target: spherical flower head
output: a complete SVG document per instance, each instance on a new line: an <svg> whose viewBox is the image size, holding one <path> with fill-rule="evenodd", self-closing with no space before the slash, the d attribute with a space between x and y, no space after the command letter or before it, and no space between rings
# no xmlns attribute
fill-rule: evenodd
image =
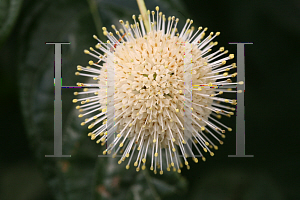
<svg viewBox="0 0 300 200"><path fill-rule="evenodd" d="M97 41L96 50L92 48L83 52L98 59L97 62L89 61L90 67L77 66L77 69L88 73L76 72L76 75L88 76L96 80L96 84L89 84L79 83L79 85L94 87L74 94L95 94L95 96L72 100L86 105L76 107L81 112L86 111L81 117L91 114L95 115L87 119L81 124L92 123L87 127L91 129L96 128L89 134L92 140L98 138L97 143L105 144L106 140L110 138L112 142L104 152L110 154L113 149L122 154L119 164L128 159L127 170L132 162L138 171L145 168L147 155L151 157L151 170L159 168L162 175L164 166L169 172L171 167L179 173L183 163L189 168L187 157L192 157L195 162L199 162L192 150L192 146L196 147L199 155L205 162L205 158L197 146L212 156L214 155L210 148L218 149L217 145L209 139L208 135L211 136L221 144L223 143L213 132L224 139L224 127L231 132L231 128L222 124L211 116L218 118L222 115L228 116L233 115L234 108L223 105L227 103L236 104L236 101L218 97L225 92L235 92L230 90L216 89L214 85L234 85L230 78L235 77L237 73L229 74L230 70L237 67L234 63L226 66L226 61L233 58L233 53L226 57L227 52L223 47L211 54L212 48L218 44L212 40L221 33L211 33L205 38L207 28L198 27L197 31L191 26L193 21L188 19L180 33L177 28L178 19L169 16L168 21L163 14L157 10L157 15L155 21L155 11L148 12L150 30L146 32L144 22L140 15L138 23L133 15L134 24L125 23L120 20L122 28L118 30L112 25L117 37L104 27L102 32L108 39L106 44L94 36ZM101 113L93 114L100 109ZM134 153L136 161L132 161ZM183 161L179 156L183 154Z"/></svg>

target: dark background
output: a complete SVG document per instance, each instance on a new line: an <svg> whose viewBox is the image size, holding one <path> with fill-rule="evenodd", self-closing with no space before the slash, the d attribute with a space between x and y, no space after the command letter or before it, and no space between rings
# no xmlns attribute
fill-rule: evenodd
<svg viewBox="0 0 300 200"><path fill-rule="evenodd" d="M189 183L186 193L178 195L178 199L196 199L253 200L257 199L284 200L300 199L298 191L300 187L299 169L300 165L299 154L299 107L298 103L299 95L297 84L299 77L300 13L300 2L295 0L285 1L198 1L189 0L181 2L186 6L185 12L175 12L175 16L184 22L186 18L192 18L196 26L208 27L210 31L220 31L221 34L217 40L221 46L236 54L236 45L229 45L228 42L252 42L254 45L245 45L246 82L245 103L246 137L246 154L254 155L254 158L228 158L228 155L235 154L235 134L234 119L221 119L226 124L230 124L234 131L227 134L224 145L220 147L213 158L208 158L205 163L191 164L191 170L183 170L182 175L186 177ZM54 199L56 195L55 190L47 185L50 176L44 174L45 162L39 155L45 155L36 148L38 141L30 142L36 135L28 133L28 129L32 128L23 117L21 103L26 96L26 91L22 85L22 77L26 66L22 65L33 36L28 33L44 20L43 9L54 4L49 1L38 2L33 0L24 1L17 21L10 35L0 49L0 82L2 86L1 92L0 149L0 199L5 200L17 199L22 200ZM67 103L73 98L68 96L66 101L63 105L66 109L74 105ZM74 55L84 56L81 48L76 49ZM48 32L41 32L46 42L52 42L47 37ZM85 39L87 43L85 48L94 44L92 39ZM72 47L63 47L63 52L72 51ZM84 1L73 1L80 5L88 4ZM38 53L36 58L41 65L43 58L38 58ZM82 29L88 26L94 26L92 22L86 24ZM148 1L146 0L147 8L153 11L154 7L148 7ZM44 44L40 43L42 49L46 48ZM66 81L64 85L73 84ZM88 61L88 56L82 59ZM49 27L49 32L54 30ZM94 34L92 31L89 37ZM39 98L33 96L29 98Z"/></svg>

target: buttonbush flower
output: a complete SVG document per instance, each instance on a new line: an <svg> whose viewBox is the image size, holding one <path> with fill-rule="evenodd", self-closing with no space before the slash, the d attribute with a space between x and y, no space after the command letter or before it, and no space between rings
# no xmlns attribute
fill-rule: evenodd
<svg viewBox="0 0 300 200"><path fill-rule="evenodd" d="M85 86L82 92L75 92L74 95L84 95L72 101L76 103L80 103L77 107L80 118L88 116L80 125L87 125L92 131L87 135L103 145L108 141L112 141L103 152L103 154L110 154L114 157L120 156L119 164L126 161L126 170L133 164L137 171L146 169L146 163L150 164L150 168L156 175L158 168L161 175L164 169L181 172L180 168L185 164L189 170L188 157L192 157L194 162L198 162L197 156L205 160L204 154L207 153L213 156L212 149L218 150L217 143L223 144L221 138L225 138L224 132L233 130L218 121L222 114L230 117L235 109L231 105L237 105L236 100L228 99L219 96L226 92L241 92L230 89L223 89L212 86L219 85L228 86L237 84L230 80L238 74L233 72L236 67L235 63L226 65L227 61L234 58L233 54L227 55L227 51L222 47L212 53L212 49L218 44L212 41L221 33L212 33L205 37L207 29L200 27L196 29L192 26L193 20L187 20L181 31L176 28L179 20L174 17L165 17L156 6L156 11L148 12L148 18L147 22L142 19L141 15L137 18L133 15L133 24L120 20L120 30L114 25L110 26L115 34L103 27L103 33L108 39L105 43L96 36L92 36L98 41L95 47L83 51L96 59L88 62L90 66L84 67L78 65L76 75L90 77L95 83L76 83L80 86ZM150 27L148 32L144 26ZM145 161L149 158L149 162Z"/></svg>

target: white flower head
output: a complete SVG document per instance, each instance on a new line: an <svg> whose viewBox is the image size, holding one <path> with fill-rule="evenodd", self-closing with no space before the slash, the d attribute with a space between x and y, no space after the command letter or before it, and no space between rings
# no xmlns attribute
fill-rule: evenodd
<svg viewBox="0 0 300 200"><path fill-rule="evenodd" d="M227 60L234 58L233 54L228 55L223 46L211 54L212 48L218 44L212 41L221 33L211 33L205 38L207 28L200 27L196 30L192 25L193 21L188 19L180 32L177 28L178 18L170 17L166 19L156 6L156 11L148 12L148 17L150 32L146 31L144 22L140 15L138 19L133 15L134 24L120 20L121 28L119 29L112 25L115 35L103 26L103 33L108 39L106 43L93 36L98 41L95 51L91 46L90 51L86 50L83 52L94 57L97 61L89 61L89 67L77 66L78 71L76 75L88 76L94 79L96 83L78 83L78 85L87 87L81 92L75 92L74 95L87 95L87 97L72 100L81 103L77 108L81 113L79 117L89 116L81 125L89 124L88 128L94 130L88 134L92 140L96 139L97 143L105 144L107 140L111 140L103 154L111 154L115 157L120 154L119 164L127 159L127 170L132 162L138 171L146 167L146 160L149 154L151 165L150 169L157 173L158 168L163 175L163 169L170 171L171 167L180 173L183 161L189 170L187 157L191 157L197 163L200 156L205 161L204 153L214 154L211 149L218 149L217 143L224 144L219 138L225 138L225 130L232 130L217 120L222 115L228 116L233 115L234 108L224 104L236 105L236 101L219 97L225 92L237 92L230 89L218 89L213 85L235 85L230 78L235 77L237 73L228 74L231 70L236 67L235 63L226 65Z"/></svg>

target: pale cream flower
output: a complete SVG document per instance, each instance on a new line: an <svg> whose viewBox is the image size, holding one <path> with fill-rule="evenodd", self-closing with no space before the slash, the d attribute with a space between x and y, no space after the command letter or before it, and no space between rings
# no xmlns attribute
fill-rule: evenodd
<svg viewBox="0 0 300 200"><path fill-rule="evenodd" d="M103 26L104 35L108 38L106 44L94 36L98 42L96 47L102 54L92 48L83 52L96 58L97 62L89 61L90 66L86 67L78 66L77 69L86 73L76 72L76 75L88 76L98 81L94 84L78 83L78 85L87 86L83 92L75 92L75 95L86 94L96 94L80 99L74 99L73 102L81 102L82 105L76 107L81 113L79 118L92 114L94 115L84 120L81 125L89 124L88 129L95 129L89 134L92 140L97 139L97 143L104 145L108 138L113 141L102 154L111 153L115 147L117 148L112 157L116 157L117 153L121 153L119 164L127 158L127 170L132 162L137 169L145 169L147 154L151 159L151 168L156 174L159 167L161 175L165 167L169 172L171 167L176 171L180 172L183 165L181 159L189 169L187 158L188 154L195 162L199 162L192 150L192 146L197 150L196 155L206 161L203 152L207 152L213 157L212 148L219 149L209 137L222 144L220 137L225 138L224 132L232 130L212 117L218 118L222 115L228 116L233 115L234 108L223 104L225 103L236 105L236 100L231 100L218 97L225 92L237 92L232 90L212 88L211 85L234 85L230 78L238 75L228 73L231 69L236 68L235 63L226 65L227 60L234 58L233 54L226 56L228 52L222 47L213 53L209 51L218 44L212 40L221 33L211 33L204 38L207 28L200 27L196 30L190 25L194 22L188 19L181 32L177 31L178 18L170 17L166 19L156 6L156 17L154 11L148 13L150 31L146 33L141 16L137 18L133 15L134 24L130 25L120 20L122 28L118 30L113 24L112 28L118 37L116 37ZM191 108L191 112L185 111Z"/></svg>

